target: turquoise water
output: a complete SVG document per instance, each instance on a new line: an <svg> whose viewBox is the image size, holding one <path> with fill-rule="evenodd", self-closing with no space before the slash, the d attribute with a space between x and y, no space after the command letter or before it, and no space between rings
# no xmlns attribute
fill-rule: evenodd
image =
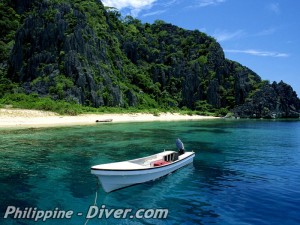
<svg viewBox="0 0 300 225"><path fill-rule="evenodd" d="M21 130L11 129L0 129L0 207L1 213L0 224L82 224L86 222L85 216L89 206L94 204L96 189L98 193L97 206L105 205L107 209L118 208L130 208L135 211L141 208L167 208L169 212L166 219L90 219L87 224L128 224L132 225L149 224L234 224L238 225L255 224L286 224L291 225L300 224L300 121L232 120L217 120L217 121L171 122L116 124L101 124L94 126L84 126L57 128L25 129ZM106 194L101 187L97 188L97 178L89 173L91 165L125 160L154 154L164 149L175 149L175 140L178 136L183 141L186 149L196 151L194 163L170 175L154 181ZM36 207L40 210L51 210L57 207L62 210L72 210L76 213L83 212L83 216L73 215L71 219L50 220L34 222L28 219L18 220L10 218L3 219L7 206L26 207Z"/></svg>

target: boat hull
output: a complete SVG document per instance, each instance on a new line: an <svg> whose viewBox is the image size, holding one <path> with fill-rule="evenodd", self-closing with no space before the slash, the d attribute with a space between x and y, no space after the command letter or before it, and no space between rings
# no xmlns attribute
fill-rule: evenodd
<svg viewBox="0 0 300 225"><path fill-rule="evenodd" d="M91 173L97 176L105 192L111 192L123 188L137 184L143 183L145 182L154 180L169 174L175 171L188 164L192 163L195 154L192 154L182 159L170 164L159 167L150 168L148 169L126 170L94 170L92 169Z"/></svg>

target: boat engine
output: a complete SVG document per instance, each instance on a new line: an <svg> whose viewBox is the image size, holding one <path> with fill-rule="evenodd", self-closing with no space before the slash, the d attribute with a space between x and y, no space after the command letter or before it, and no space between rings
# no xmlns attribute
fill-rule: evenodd
<svg viewBox="0 0 300 225"><path fill-rule="evenodd" d="M180 155L184 154L185 150L184 151L184 146L181 140L178 138L176 141L176 147L177 145L179 155Z"/></svg>

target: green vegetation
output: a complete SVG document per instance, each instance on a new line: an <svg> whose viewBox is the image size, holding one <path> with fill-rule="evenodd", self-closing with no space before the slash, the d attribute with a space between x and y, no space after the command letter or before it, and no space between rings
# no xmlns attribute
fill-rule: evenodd
<svg viewBox="0 0 300 225"><path fill-rule="evenodd" d="M156 21L152 24L142 22L130 16L122 17L116 9L103 6L100 0L55 0L41 1L29 0L23 4L15 5L11 1L5 0L0 2L0 13L1 17L0 26L0 105L10 104L15 107L46 110L73 115L89 112L128 112L143 111L152 113L156 116L165 111L174 111L187 114L212 115L223 116L236 107L250 102L269 84L252 71L236 62L225 59L223 50L216 40L197 30L186 30L160 20ZM272 112L267 106L262 113L267 115Z"/></svg>
<svg viewBox="0 0 300 225"><path fill-rule="evenodd" d="M0 4L0 19L1 17L0 24L0 99L6 93L12 92L11 91L15 85L13 83L7 76L8 69L7 66L7 61L9 57L10 52L14 44L14 38L16 31L20 24L20 17L15 11L12 6L11 7L10 1L1 1Z"/></svg>
<svg viewBox="0 0 300 225"><path fill-rule="evenodd" d="M210 113L201 113L184 108L185 109L171 108L167 109L161 108L144 108L130 107L126 108L118 107L101 107L97 108L85 106L83 106L74 102L67 102L62 100L58 100L54 101L49 97L40 97L35 94L25 95L27 94L18 93L20 94L8 94L0 99L0 108L8 105L14 108L33 109L55 112L62 115L73 115L73 116L86 113L140 113L149 113L159 117L160 113L164 113L168 112L184 114L193 115L210 115L214 116L216 114Z"/></svg>
<svg viewBox="0 0 300 225"><path fill-rule="evenodd" d="M3 97L0 101L1 106L2 105L11 105L15 108L34 109L56 112L60 114L77 115L81 113L92 111L93 111L93 108L85 107L82 106L74 103L68 103L64 101L59 100L55 101L48 97L44 97L42 98L35 94L25 95L27 94L8 94Z"/></svg>
<svg viewBox="0 0 300 225"><path fill-rule="evenodd" d="M0 61L7 60L10 51L13 46L14 42L14 38L16 31L19 26L20 21L20 17L15 11L10 4L9 1L1 1L0 4L0 18L1 16L0 25Z"/></svg>

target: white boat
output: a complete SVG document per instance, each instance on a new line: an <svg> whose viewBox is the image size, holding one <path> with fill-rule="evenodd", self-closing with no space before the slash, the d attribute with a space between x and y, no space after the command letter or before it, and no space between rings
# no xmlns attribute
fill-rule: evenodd
<svg viewBox="0 0 300 225"><path fill-rule="evenodd" d="M142 183L156 179L169 174L182 167L189 164L193 161L195 154L194 152L185 152L180 155L175 151L165 151L160 153L142 158L126 161L105 164L97 165L91 167L91 173L97 176L105 192L109 192L130 186L137 184Z"/></svg>

